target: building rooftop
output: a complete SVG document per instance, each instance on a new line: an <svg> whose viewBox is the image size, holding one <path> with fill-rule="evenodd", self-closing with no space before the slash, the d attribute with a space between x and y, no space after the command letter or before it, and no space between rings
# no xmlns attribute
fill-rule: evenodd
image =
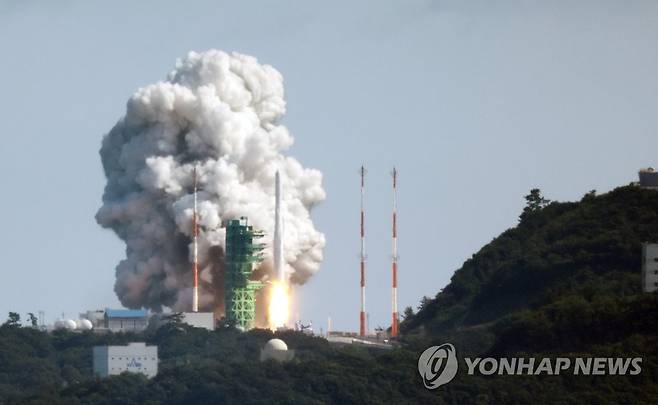
<svg viewBox="0 0 658 405"><path fill-rule="evenodd" d="M138 310L116 309L112 309L106 308L105 313L107 317L112 318L143 318L148 316L148 310Z"/></svg>

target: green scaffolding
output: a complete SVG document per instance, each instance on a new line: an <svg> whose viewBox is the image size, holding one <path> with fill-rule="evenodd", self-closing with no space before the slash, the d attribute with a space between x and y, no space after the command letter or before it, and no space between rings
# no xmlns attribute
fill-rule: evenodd
<svg viewBox="0 0 658 405"><path fill-rule="evenodd" d="M254 239L263 237L265 233L253 229L248 223L246 217L242 217L238 220L229 220L226 227L226 243L225 258L226 262L224 283L225 297L226 319L231 323L246 330L254 327L256 300L255 295L257 290L265 286L263 282L250 280L254 267L263 260L262 251L266 245L259 243L254 243Z"/></svg>

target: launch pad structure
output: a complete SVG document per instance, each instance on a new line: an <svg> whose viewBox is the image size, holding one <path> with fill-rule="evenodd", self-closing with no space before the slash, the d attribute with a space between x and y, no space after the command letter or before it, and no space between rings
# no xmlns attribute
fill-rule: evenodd
<svg viewBox="0 0 658 405"><path fill-rule="evenodd" d="M253 241L264 236L262 231L255 230L249 225L246 217L242 217L238 220L229 220L226 226L225 275L224 283L225 295L225 307L226 319L237 326L247 330L254 327L256 300L256 292L266 285L261 282L250 279L255 266L263 260L262 252L266 244L257 243Z"/></svg>

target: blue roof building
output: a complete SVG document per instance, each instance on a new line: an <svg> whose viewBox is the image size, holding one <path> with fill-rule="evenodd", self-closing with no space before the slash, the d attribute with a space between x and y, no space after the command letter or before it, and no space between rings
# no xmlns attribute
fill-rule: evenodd
<svg viewBox="0 0 658 405"><path fill-rule="evenodd" d="M139 318L148 317L148 310L141 310L119 309L114 309L106 308L105 313L107 317L118 318Z"/></svg>
<svg viewBox="0 0 658 405"><path fill-rule="evenodd" d="M148 325L149 316L149 312L145 310L115 309L105 308L105 327L113 332L140 332L146 329Z"/></svg>

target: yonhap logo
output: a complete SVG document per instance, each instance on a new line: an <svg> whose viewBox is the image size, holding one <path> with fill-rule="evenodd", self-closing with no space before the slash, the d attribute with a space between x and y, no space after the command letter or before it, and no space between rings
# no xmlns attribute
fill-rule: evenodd
<svg viewBox="0 0 658 405"><path fill-rule="evenodd" d="M477 374L482 376L499 375L557 375L564 374L597 376L598 375L639 375L642 370L641 366L643 359L639 357L629 358L586 357L566 358L568 357L543 358L525 357L477 358L464 357L468 376ZM433 390L452 381L458 372L458 363L455 347L449 343L445 343L439 346L431 346L421 354L418 360L418 370L424 385L428 389Z"/></svg>
<svg viewBox="0 0 658 405"><path fill-rule="evenodd" d="M418 370L423 380L424 386L428 389L435 389L450 382L456 375L458 370L458 364L456 355L456 351L453 345L448 342L439 346L433 346L425 350L420 356L418 360Z"/></svg>

